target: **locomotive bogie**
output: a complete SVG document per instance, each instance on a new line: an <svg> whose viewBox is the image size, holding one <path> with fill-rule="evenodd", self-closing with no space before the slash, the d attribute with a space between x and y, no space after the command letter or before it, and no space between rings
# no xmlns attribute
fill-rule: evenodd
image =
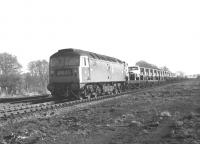
<svg viewBox="0 0 200 144"><path fill-rule="evenodd" d="M80 93L80 98L89 98L96 97L108 94L115 94L120 93L120 92L125 90L125 86L126 86L125 82L101 82L99 83L89 83L81 84Z"/></svg>

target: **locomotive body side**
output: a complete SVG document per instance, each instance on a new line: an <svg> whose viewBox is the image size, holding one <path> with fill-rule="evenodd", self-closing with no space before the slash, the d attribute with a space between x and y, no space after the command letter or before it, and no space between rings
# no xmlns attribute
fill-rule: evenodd
<svg viewBox="0 0 200 144"><path fill-rule="evenodd" d="M107 82L116 82L125 81L126 74L125 72L125 68L123 63L119 63L102 60L95 59L91 58L89 58L89 70L86 74L83 70L82 75L83 79L82 83L87 83L94 82L92 83Z"/></svg>
<svg viewBox="0 0 200 144"><path fill-rule="evenodd" d="M123 62L108 60L107 59L102 57L100 58L94 58L89 56L88 59L88 69L84 68L80 69L83 71L81 73L82 81L80 81L80 93L81 97L92 97L100 95L107 93L115 93L122 90L124 87L126 83L126 79L127 75L126 70L126 66L124 62Z"/></svg>

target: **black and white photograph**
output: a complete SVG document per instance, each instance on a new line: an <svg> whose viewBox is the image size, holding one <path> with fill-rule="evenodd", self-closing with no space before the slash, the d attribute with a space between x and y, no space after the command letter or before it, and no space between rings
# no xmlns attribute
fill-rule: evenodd
<svg viewBox="0 0 200 144"><path fill-rule="evenodd" d="M200 144L200 23L200 0L194 0L0 0L0 144Z"/></svg>

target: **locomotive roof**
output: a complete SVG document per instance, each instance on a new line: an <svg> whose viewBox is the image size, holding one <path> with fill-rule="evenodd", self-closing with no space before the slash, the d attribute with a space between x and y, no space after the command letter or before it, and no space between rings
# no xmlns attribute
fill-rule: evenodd
<svg viewBox="0 0 200 144"><path fill-rule="evenodd" d="M54 57L63 56L70 55L74 55L87 56L91 58L102 60L109 61L113 62L124 63L124 62L116 58L111 57L103 55L98 54L91 52L86 51L78 49L70 48L66 48L68 49L62 49L60 50L56 53L51 56L51 58Z"/></svg>

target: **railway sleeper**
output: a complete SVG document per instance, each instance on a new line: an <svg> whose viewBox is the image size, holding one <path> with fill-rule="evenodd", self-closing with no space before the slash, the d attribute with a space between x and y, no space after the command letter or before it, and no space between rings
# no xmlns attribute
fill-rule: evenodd
<svg viewBox="0 0 200 144"><path fill-rule="evenodd" d="M19 110L21 111L17 111L17 113L22 114L26 112L23 110Z"/></svg>
<svg viewBox="0 0 200 144"><path fill-rule="evenodd" d="M5 112L4 117L8 117L11 116L11 113L6 113Z"/></svg>
<svg viewBox="0 0 200 144"><path fill-rule="evenodd" d="M33 112L37 111L37 110L35 107L30 110Z"/></svg>
<svg viewBox="0 0 200 144"><path fill-rule="evenodd" d="M30 109L26 109L25 111L26 113L30 113L32 111Z"/></svg>

